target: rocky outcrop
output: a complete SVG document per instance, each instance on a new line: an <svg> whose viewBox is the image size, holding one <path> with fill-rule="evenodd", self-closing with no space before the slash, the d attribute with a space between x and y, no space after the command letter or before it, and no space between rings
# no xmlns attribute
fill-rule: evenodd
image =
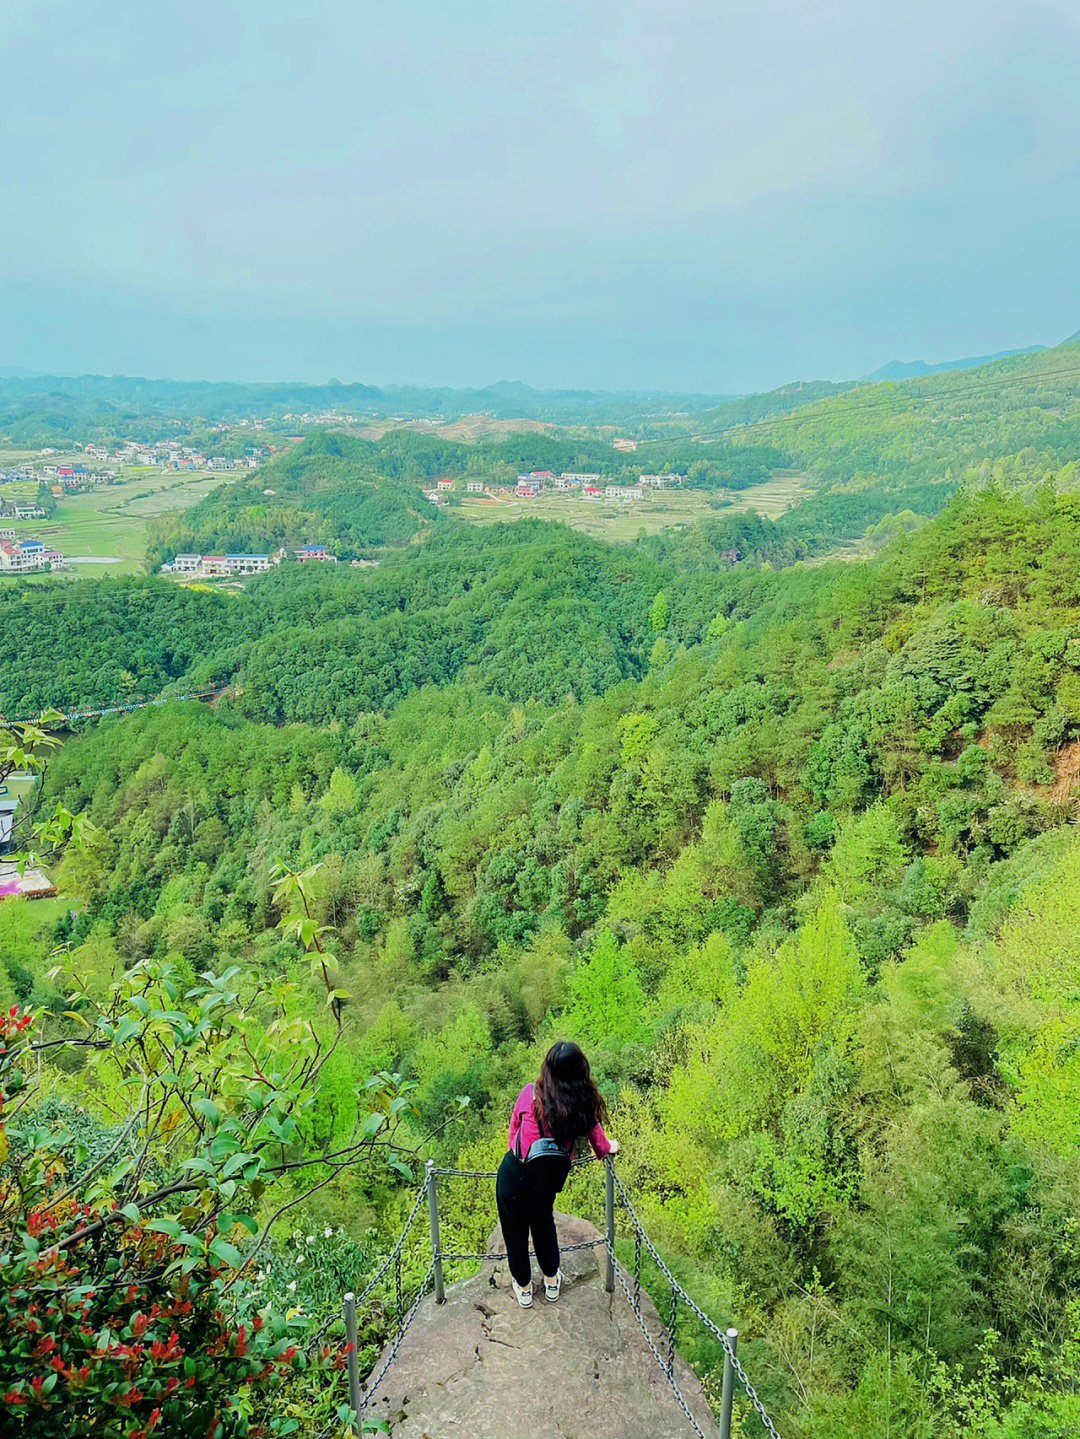
<svg viewBox="0 0 1080 1439"><path fill-rule="evenodd" d="M563 1253L563 1291L557 1304L546 1303L534 1263L535 1294L532 1309L521 1309L514 1299L505 1260L486 1260L477 1276L447 1287L445 1305L426 1298L404 1338L397 1358L365 1412L389 1421L394 1439L601 1439L684 1439L693 1432L652 1354L621 1288L610 1296L604 1289L600 1268L601 1248ZM676 1354L674 1376L694 1416L707 1434L716 1426L694 1371ZM556 1215L561 1247L600 1238L595 1227L580 1218ZM642 1314L661 1348L662 1325L648 1297L642 1294ZM489 1252L502 1248L501 1234L496 1230L489 1242Z"/></svg>

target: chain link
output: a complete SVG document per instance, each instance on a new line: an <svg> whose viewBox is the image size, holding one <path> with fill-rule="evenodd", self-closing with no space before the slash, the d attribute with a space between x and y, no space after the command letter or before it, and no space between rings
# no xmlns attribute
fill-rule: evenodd
<svg viewBox="0 0 1080 1439"><path fill-rule="evenodd" d="M612 1247L605 1237L561 1247L564 1252L604 1247L608 1253L616 1276L649 1347L693 1431L702 1439L708 1439L678 1387L674 1372L676 1316L680 1299L721 1345L735 1375L771 1439L781 1438L726 1334L698 1306L679 1283L661 1257L637 1215L627 1191L612 1162L611 1169L617 1193L634 1231L634 1266L633 1289L628 1274L617 1261ZM361 1411L367 1406L397 1356L405 1336L432 1281L436 1267L434 1258L408 1311L402 1316L401 1253L407 1236L427 1195L427 1180L419 1186L414 1205L391 1252L356 1302L357 1308L366 1301L393 1264L396 1268L398 1332L377 1374L367 1380L361 1400ZM667 1358L660 1350L641 1312L641 1259L643 1247L672 1288L672 1296ZM496 1261L507 1258L505 1252L479 1253L442 1253L438 1256L443 1262ZM431 1174L454 1178L494 1180L497 1172L434 1167ZM575 1169L595 1161L592 1155L573 1164Z"/></svg>
<svg viewBox="0 0 1080 1439"><path fill-rule="evenodd" d="M641 1261L642 1245L640 1232L635 1231L634 1250L634 1294L632 1303L636 1313L640 1311L641 1273Z"/></svg>
<svg viewBox="0 0 1080 1439"><path fill-rule="evenodd" d="M688 1422L700 1439L707 1439L707 1436L694 1416L674 1377L674 1373L669 1371L640 1310L640 1303L635 1304L628 1277L615 1258L614 1251L608 1245L608 1250L614 1269L639 1326L660 1369L665 1375L673 1393Z"/></svg>
<svg viewBox="0 0 1080 1439"><path fill-rule="evenodd" d="M462 1170L451 1167L443 1167L435 1166L432 1171L435 1175L455 1178L478 1179L497 1179L498 1170ZM571 1174L601 1161L599 1157L591 1153L571 1161Z"/></svg>
<svg viewBox="0 0 1080 1439"><path fill-rule="evenodd" d="M394 1246L378 1271L355 1301L357 1312L371 1295L394 1263L399 1260L404 1244L419 1211L426 1198L427 1186L426 1179L419 1187L413 1207Z"/></svg>
<svg viewBox="0 0 1080 1439"><path fill-rule="evenodd" d="M667 1371L669 1379L673 1373L676 1344L676 1324L679 1293L677 1288L673 1284L671 1299L670 1319L668 1327L669 1335L669 1347L667 1365Z"/></svg>
<svg viewBox="0 0 1080 1439"><path fill-rule="evenodd" d="M319 1349L334 1326L342 1322L341 1313L331 1315L326 1319L306 1346L305 1352L311 1357L318 1353Z"/></svg>
<svg viewBox="0 0 1080 1439"><path fill-rule="evenodd" d="M440 1256L444 1262L487 1261L497 1262L508 1259L506 1251L496 1251L464 1253L441 1251ZM566 1253L606 1247L606 1241L603 1237L570 1245L559 1245L560 1253Z"/></svg>
<svg viewBox="0 0 1080 1439"><path fill-rule="evenodd" d="M396 1338L388 1354L377 1375L369 1378L365 1385L360 1401L360 1413L365 1409L396 1358L406 1333L414 1318L433 1278L435 1269L434 1260L426 1273L415 1298L401 1324Z"/></svg>
<svg viewBox="0 0 1080 1439"><path fill-rule="evenodd" d="M637 1216L624 1185L612 1166L616 1189L633 1225L636 1238L643 1242L653 1260L673 1289L677 1289L681 1299L721 1344L736 1376L771 1439L780 1439L780 1435L747 1375L727 1336L692 1299L678 1282L660 1256Z"/></svg>

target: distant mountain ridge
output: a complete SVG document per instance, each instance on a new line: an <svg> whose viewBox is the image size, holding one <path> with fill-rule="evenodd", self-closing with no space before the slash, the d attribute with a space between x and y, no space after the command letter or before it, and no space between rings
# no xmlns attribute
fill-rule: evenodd
<svg viewBox="0 0 1080 1439"><path fill-rule="evenodd" d="M1039 352L1047 348L1041 344L1023 348L1003 350L990 355L970 357L931 364L921 360L905 362L894 359L861 379L868 383L911 379L947 371L970 369L999 360Z"/></svg>
<svg viewBox="0 0 1080 1439"><path fill-rule="evenodd" d="M349 412L371 418L401 415L448 420L481 411L496 418L540 418L562 423L630 424L644 414L661 416L702 411L731 397L656 391L614 392L567 389L538 390L519 381L504 380L482 388L375 386L330 380L324 384L184 381L96 375L64 376L9 372L0 372L0 427L9 428L30 415L55 413L58 408L76 408L81 419L94 422L156 416L161 419L194 418L212 422L254 414L295 417L328 411ZM31 424L22 438L41 441L42 435Z"/></svg>

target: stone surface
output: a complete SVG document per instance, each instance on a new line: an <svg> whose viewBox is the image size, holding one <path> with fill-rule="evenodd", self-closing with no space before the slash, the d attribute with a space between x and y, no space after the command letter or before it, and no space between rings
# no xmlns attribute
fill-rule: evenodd
<svg viewBox="0 0 1080 1439"><path fill-rule="evenodd" d="M445 1304L439 1307L430 1296L423 1302L393 1364L365 1412L389 1421L394 1439L610 1439L684 1439L693 1432L649 1348L622 1289L607 1295L601 1277L602 1248L562 1254L563 1288L558 1303L547 1304L534 1262L534 1304L521 1310L513 1295L505 1260L486 1260L477 1276L447 1287ZM689 1366L676 1354L674 1375L700 1427L709 1435L716 1426L700 1384ZM596 1228L582 1219L556 1214L561 1247L599 1238ZM663 1354L663 1327L651 1302L642 1294L642 1313ZM489 1240L489 1252L502 1249L499 1230Z"/></svg>

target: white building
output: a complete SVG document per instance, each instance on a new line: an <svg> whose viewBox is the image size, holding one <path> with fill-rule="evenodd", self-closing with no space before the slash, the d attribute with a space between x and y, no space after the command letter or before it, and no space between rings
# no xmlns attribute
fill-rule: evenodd
<svg viewBox="0 0 1080 1439"><path fill-rule="evenodd" d="M643 499L644 490L639 486L630 486L608 485L605 489L604 494L606 499L614 499L630 501Z"/></svg>
<svg viewBox="0 0 1080 1439"><path fill-rule="evenodd" d="M638 478L641 485L659 489L671 484L682 483L688 477L683 474L672 473L670 474L643 474Z"/></svg>
<svg viewBox="0 0 1080 1439"><path fill-rule="evenodd" d="M233 554L224 557L225 573L251 574L264 572L269 570L272 564L271 557L266 554Z"/></svg>
<svg viewBox="0 0 1080 1439"><path fill-rule="evenodd" d="M469 480L466 485L467 492L473 494L483 494L485 489L484 482L476 480Z"/></svg>
<svg viewBox="0 0 1080 1439"><path fill-rule="evenodd" d="M18 542L10 540L0 540L0 573L27 573L48 568L63 569L66 563L62 554L45 546L41 541L29 540Z"/></svg>
<svg viewBox="0 0 1080 1439"><path fill-rule="evenodd" d="M188 553L178 554L173 561L162 566L163 573L174 573L197 577L221 577L231 575L249 575L266 572L281 561L283 551L272 557L264 554L236 554L220 556L206 556Z"/></svg>

